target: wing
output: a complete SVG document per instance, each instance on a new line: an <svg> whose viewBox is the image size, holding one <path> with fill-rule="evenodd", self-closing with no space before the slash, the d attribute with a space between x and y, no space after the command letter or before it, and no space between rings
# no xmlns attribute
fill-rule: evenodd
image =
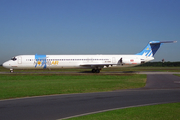
<svg viewBox="0 0 180 120"><path fill-rule="evenodd" d="M100 69L105 67L109 67L114 65L118 65L116 64L112 64L108 63L106 64L83 64L79 65L82 67L89 68L96 68Z"/></svg>

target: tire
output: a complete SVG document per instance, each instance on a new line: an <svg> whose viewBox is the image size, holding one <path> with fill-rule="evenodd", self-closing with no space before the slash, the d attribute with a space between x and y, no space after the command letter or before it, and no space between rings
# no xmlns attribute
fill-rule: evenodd
<svg viewBox="0 0 180 120"><path fill-rule="evenodd" d="M100 73L100 69L96 69L96 73Z"/></svg>
<svg viewBox="0 0 180 120"><path fill-rule="evenodd" d="M96 73L96 70L94 69L92 69L92 73Z"/></svg>

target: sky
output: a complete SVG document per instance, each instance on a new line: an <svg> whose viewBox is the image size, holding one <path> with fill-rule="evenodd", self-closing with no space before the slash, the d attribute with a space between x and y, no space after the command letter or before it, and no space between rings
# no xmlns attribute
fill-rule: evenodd
<svg viewBox="0 0 180 120"><path fill-rule="evenodd" d="M69 54L67 55L84 54L135 54L141 51L147 45L149 41L155 40L160 41L172 40L178 41L177 43L163 44L155 56L155 61L161 61L163 58L166 61L180 61L180 7L180 0L0 0L0 64L10 59L11 57L19 55L26 55L43 54L52 55L56 54L60 55Z"/></svg>

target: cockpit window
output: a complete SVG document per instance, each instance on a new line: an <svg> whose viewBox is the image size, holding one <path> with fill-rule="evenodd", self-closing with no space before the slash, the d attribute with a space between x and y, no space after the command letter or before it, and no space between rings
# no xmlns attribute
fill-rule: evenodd
<svg viewBox="0 0 180 120"><path fill-rule="evenodd" d="M11 60L16 61L17 59L18 58L12 57Z"/></svg>

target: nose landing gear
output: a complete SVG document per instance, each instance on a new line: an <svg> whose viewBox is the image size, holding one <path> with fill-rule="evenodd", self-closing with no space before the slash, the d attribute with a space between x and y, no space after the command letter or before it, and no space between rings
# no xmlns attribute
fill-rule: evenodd
<svg viewBox="0 0 180 120"><path fill-rule="evenodd" d="M10 69L10 73L13 73L14 72L13 69Z"/></svg>

